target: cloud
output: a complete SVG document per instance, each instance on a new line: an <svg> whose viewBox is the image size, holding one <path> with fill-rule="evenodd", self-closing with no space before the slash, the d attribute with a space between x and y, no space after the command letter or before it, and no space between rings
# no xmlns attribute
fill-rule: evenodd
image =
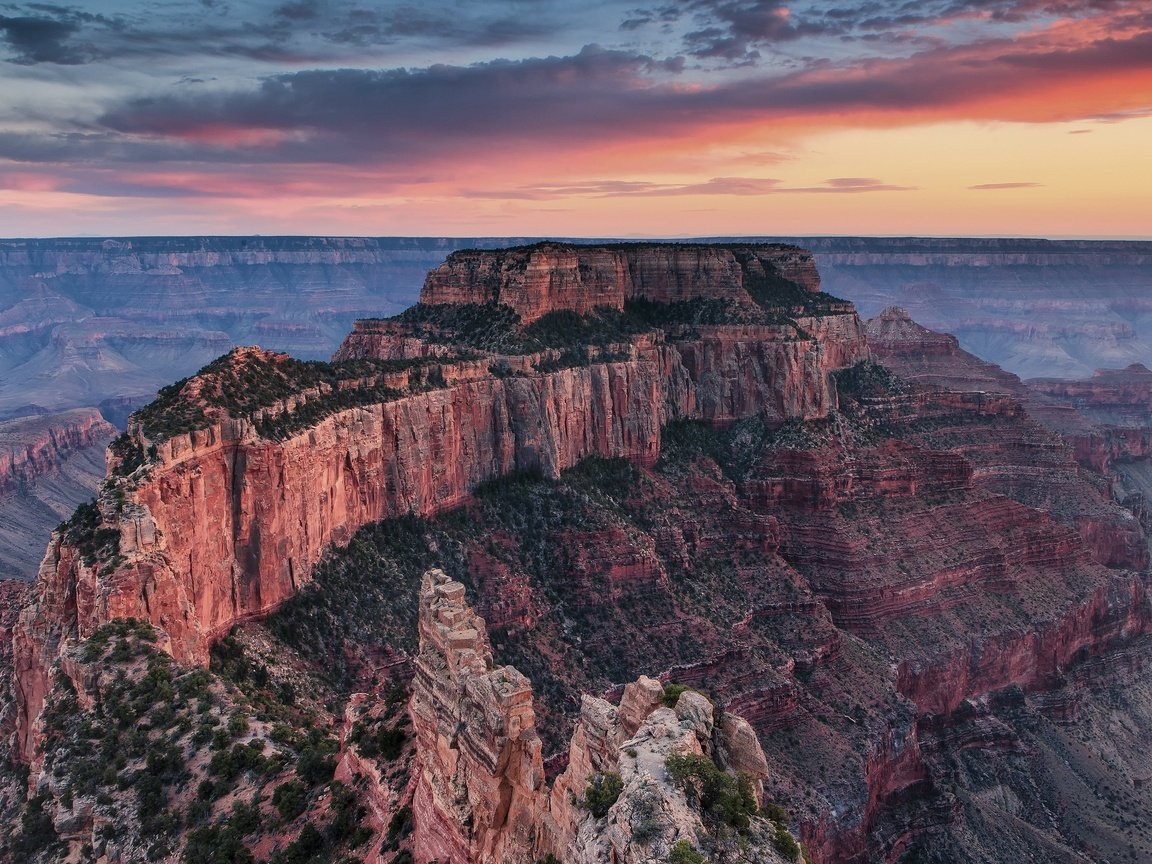
<svg viewBox="0 0 1152 864"><path fill-rule="evenodd" d="M1004 190L1034 188L1040 188L1043 184L1033 182L1001 182L999 183L989 183L973 185L966 187L970 190L977 190L981 191L988 190Z"/></svg>
<svg viewBox="0 0 1152 864"><path fill-rule="evenodd" d="M780 180L772 178L744 177L717 177L706 181L680 184L622 180L598 180L525 186L510 190L466 190L461 193L463 197L505 200L544 200L578 197L598 198L637 198L703 196L760 196L782 194L847 194L873 192L912 191L914 187L887 184L873 178L831 178L822 185L807 187L783 187Z"/></svg>
<svg viewBox="0 0 1152 864"><path fill-rule="evenodd" d="M1123 102L1131 91L1113 89L1118 75L1134 75L1152 83L1152 30L1085 42L1055 42L1049 34L972 46L939 47L896 60L869 60L836 68L825 63L782 76L749 75L709 86L679 84L681 61L590 45L572 56L489 61L466 66L436 65L421 69L355 69L313 70L270 76L248 91L189 89L125 101L100 116L99 127L124 136L169 142L176 149L214 141L253 142L248 151L256 161L387 161L408 158L431 161L494 146L493 156L545 145L567 148L616 141L651 140L700 131L703 125L805 118L824 123L912 123L935 119L1067 120L1095 116L1120 119L1136 115ZM1108 104L1109 94L1091 87L1095 76L1108 85L1118 103Z"/></svg>
<svg viewBox="0 0 1152 864"><path fill-rule="evenodd" d="M23 65L46 63L65 65L76 65L88 62L90 55L86 49L70 42L81 26L76 22L44 17L16 17L0 16L0 32L15 54L8 60Z"/></svg>
<svg viewBox="0 0 1152 864"><path fill-rule="evenodd" d="M275 8L275 15L294 21L309 21L318 18L320 14L318 0L292 0L292 2L286 2Z"/></svg>
<svg viewBox="0 0 1152 864"><path fill-rule="evenodd" d="M634 112L643 111L648 97L646 75L675 73L677 65L641 55L586 46L578 55L515 61L494 61L466 67L441 65L419 70L317 70L267 77L254 92L181 93L130 100L101 116L99 125L121 135L168 140L177 145L226 139L246 130L272 133L266 139L284 159L309 161L378 160L421 154L472 152L484 142L552 140L567 136L603 137L608 124L632 125Z"/></svg>
<svg viewBox="0 0 1152 864"><path fill-rule="evenodd" d="M228 165L254 166L264 183L276 172L301 175L324 166L370 170L377 176L440 177L448 184L482 187L462 193L475 198L746 196L777 194L852 194L905 191L909 188L868 177L835 178L808 186L786 186L771 178L727 176L770 169L722 153L740 151L729 130L754 129L786 139L798 129L893 126L955 119L1118 122L1148 116L1148 109L1132 102L1152 87L1152 33L1130 4L1113 3L1118 12L1072 26L1061 22L959 46L938 41L905 57L808 60L784 74L753 70L712 75L676 56L588 45L571 54L408 68L313 68L263 76L251 83L226 74L176 78L157 84L151 93L114 98L92 120L68 122L47 130L41 114L30 123L0 131L0 157L28 164L72 164L96 169L154 164L197 164L202 174L225 173ZM675 170L712 179L680 184L615 179L501 190L484 189L468 172L483 164L506 166L583 154L588 172L601 150L634 172L656 147L682 160ZM715 1L682 7L675 16L721 16L723 32L787 39L782 28L821 27L826 34L859 27L867 10L894 8L870 0L807 24L778 3L762 3L759 16L751 16L752 3ZM1007 14L1007 0L930 4L933 15ZM63 28L40 40L41 57L82 41L82 30ZM328 11L332 1L283 3L274 8L279 19L304 20L311 10ZM210 50L240 50L240 24L233 22ZM663 27L675 11L663 7L629 14ZM360 21L387 31L389 19L381 10L363 9ZM409 32L424 34L436 15L408 21ZM684 170L684 152L709 152L703 163ZM123 33L126 26L102 19L84 25ZM510 6L489 8L489 22L503 21ZM926 4L903 3L898 7L927 15ZM129 181L171 186L173 181L143 177ZM63 22L70 10L42 13Z"/></svg>
<svg viewBox="0 0 1152 864"><path fill-rule="evenodd" d="M175 3L140 8L128 0L121 0L127 13L111 16L94 13L82 6L35 3L5 5L19 14L0 16L0 37L11 47L10 63L76 65L112 60L219 58L242 58L264 64L325 63L379 53L398 45L494 47L508 45L551 33L557 25L545 2L534 15L514 6L475 4L449 7L443 3L362 4L349 0L287 0L276 5L248 4L232 9L205 2L211 13L193 12Z"/></svg>

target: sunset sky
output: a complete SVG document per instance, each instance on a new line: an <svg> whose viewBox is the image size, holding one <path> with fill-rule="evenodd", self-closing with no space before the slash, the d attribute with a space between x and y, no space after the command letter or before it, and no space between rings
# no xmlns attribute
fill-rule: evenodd
<svg viewBox="0 0 1152 864"><path fill-rule="evenodd" d="M874 234L1152 237L1152 3L1147 0L692 0L648 4L615 0L385 3L366 0L88 0L82 4L0 2L0 235L273 234L618 236Z"/></svg>

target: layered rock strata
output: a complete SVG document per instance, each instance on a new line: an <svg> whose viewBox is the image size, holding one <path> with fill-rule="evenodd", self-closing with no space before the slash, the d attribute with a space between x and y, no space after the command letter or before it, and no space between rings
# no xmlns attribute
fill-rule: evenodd
<svg viewBox="0 0 1152 864"><path fill-rule="evenodd" d="M421 302L429 304L477 304L498 303L511 307L527 324L558 308L585 313L601 307L623 309L625 301L639 299L663 304L704 298L751 304L749 290L758 280L786 279L812 292L819 291L820 280L811 254L792 246L756 244L737 245L693 244L623 244L605 247L544 243L494 252L486 251L465 251L453 253L446 262L429 273L421 293Z"/></svg>
<svg viewBox="0 0 1152 864"><path fill-rule="evenodd" d="M30 416L0 423L0 578L12 578L29 581L35 577L53 528L70 515L81 502L91 499L105 474L105 448L117 432L94 407L47 415Z"/></svg>
<svg viewBox="0 0 1152 864"><path fill-rule="evenodd" d="M108 423L95 408L80 408L58 414L26 417L0 423L0 495L7 495L27 488L38 479L55 471L71 456L80 451L95 447L103 448L116 433L115 427Z"/></svg>
<svg viewBox="0 0 1152 864"><path fill-rule="evenodd" d="M106 620L133 616L151 622L168 634L172 654L182 661L205 662L210 641L240 620L272 610L309 580L313 566L329 545L347 541L363 524L403 514L432 515L460 504L479 483L519 470L552 476L590 455L619 457L651 465L659 455L661 428L672 419L699 418L719 424L759 413L780 419L824 417L836 404L828 374L863 357L867 351L857 316L848 308L825 316L796 319L804 337L791 325L701 327L697 338L666 342L660 331L636 336L599 362L540 373L536 356L464 361L440 367L442 387L415 386L412 372L388 380L397 396L374 405L335 411L283 440L269 440L257 431L261 416L237 417L210 407L207 427L152 441L135 425L133 443L152 454L141 468L112 464L113 480L99 502L102 537L115 536L115 553L95 558L62 535L55 536L44 559L34 597L16 638L25 754L32 746L31 726L41 706L49 668L64 639L83 638ZM229 364L242 370L248 361L274 367L277 358L241 348ZM322 394L302 394L281 403L272 413L288 417ZM210 382L194 379L183 387L183 399L195 401Z"/></svg>

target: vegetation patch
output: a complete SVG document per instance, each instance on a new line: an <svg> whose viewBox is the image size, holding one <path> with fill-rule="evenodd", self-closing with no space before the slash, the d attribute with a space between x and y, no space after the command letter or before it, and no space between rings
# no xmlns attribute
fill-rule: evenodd
<svg viewBox="0 0 1152 864"><path fill-rule="evenodd" d="M78 506L71 517L56 528L61 533L68 544L76 548L85 566L107 562L115 566L114 562L120 561L120 533L118 529L104 525L103 518L96 501L93 500Z"/></svg>
<svg viewBox="0 0 1152 864"><path fill-rule="evenodd" d="M248 417L309 390L325 390L281 420L266 422L262 433L274 437L286 435L340 409L396 398L397 392L379 385L362 384L367 379L418 368L439 361L358 359L332 363L299 360L283 354L237 349L205 366L192 377L162 388L154 401L131 416L146 437L155 442L211 425L210 409L221 409L230 417ZM433 374L424 379L428 386L435 386L436 378ZM363 386L348 386L350 381Z"/></svg>
<svg viewBox="0 0 1152 864"><path fill-rule="evenodd" d="M910 392L906 382L886 367L869 361L861 361L850 367L833 372L838 393L856 401L889 397Z"/></svg>
<svg viewBox="0 0 1152 864"><path fill-rule="evenodd" d="M758 814L758 807L751 778L745 774L731 774L722 770L707 756L688 755L668 757L665 767L672 782L685 791L690 802L699 805L702 811L724 824L739 830L748 830L752 818Z"/></svg>
<svg viewBox="0 0 1152 864"><path fill-rule="evenodd" d="M51 818L82 799L102 827L101 839L116 839L122 854L130 860L179 860L187 864L251 864L251 850L267 824L291 834L293 821L306 819L313 804L326 798L323 819L312 826L320 838L317 845L304 826L296 840L272 855L280 862L312 862L318 853L333 862L371 837L357 791L332 781L337 743L322 716L308 716L296 709L290 723L271 727L250 714L263 670L268 687L281 670L268 671L229 636L213 654L211 669L181 667L157 647L157 634L147 622L125 619L106 623L75 651L94 709L82 709L72 680L60 674L49 693L44 712L43 771L53 779L44 796L24 804L22 822L0 853L21 861L45 860L45 853L57 848ZM241 690L231 679L243 681L249 691Z"/></svg>
<svg viewBox="0 0 1152 864"><path fill-rule="evenodd" d="M623 782L621 777L617 772L597 772L590 779L583 796L583 805L595 818L600 819L605 817L611 807L615 804L623 790Z"/></svg>

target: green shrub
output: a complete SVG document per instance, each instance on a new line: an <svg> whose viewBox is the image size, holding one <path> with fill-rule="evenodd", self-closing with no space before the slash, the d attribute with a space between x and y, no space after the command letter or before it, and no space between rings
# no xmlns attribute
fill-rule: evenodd
<svg viewBox="0 0 1152 864"><path fill-rule="evenodd" d="M261 816L258 804L254 800L247 803L238 801L233 804L232 812L228 821L228 826L237 832L240 836L245 836L258 830L261 824Z"/></svg>
<svg viewBox="0 0 1152 864"><path fill-rule="evenodd" d="M592 776L584 793L584 807L596 818L603 818L618 799L623 789L623 783L619 774L615 772L598 772Z"/></svg>
<svg viewBox="0 0 1152 864"><path fill-rule="evenodd" d="M410 833L413 827L411 807L405 806L398 809L390 820L387 831L387 837L389 841L397 841L402 839Z"/></svg>
<svg viewBox="0 0 1152 864"><path fill-rule="evenodd" d="M312 745L306 745L301 749L296 768L298 776L307 783L313 785L330 781L335 770L335 760L328 755L328 751L318 746Z"/></svg>
<svg viewBox="0 0 1152 864"><path fill-rule="evenodd" d="M799 860L801 852L800 846L783 824L776 823L774 827L774 831L772 839L772 843L775 849L784 857L790 861L795 861Z"/></svg>
<svg viewBox="0 0 1152 864"><path fill-rule="evenodd" d="M691 844L686 840L679 840L670 850L668 860L670 864L707 864L707 859L693 848Z"/></svg>
<svg viewBox="0 0 1152 864"><path fill-rule="evenodd" d="M682 694L692 689L684 684L669 683L663 687L662 702L665 707L674 708Z"/></svg>
<svg viewBox="0 0 1152 864"><path fill-rule="evenodd" d="M273 793L272 802L284 820L290 820L302 813L305 807L307 798L307 786L298 780L290 780L278 786Z"/></svg>
<svg viewBox="0 0 1152 864"><path fill-rule="evenodd" d="M703 811L722 822L739 830L748 829L752 817L759 811L751 779L747 774L732 775L721 770L708 757L693 755L688 756L671 756L665 763L669 776L676 785L685 790L690 801L698 801Z"/></svg>
<svg viewBox="0 0 1152 864"><path fill-rule="evenodd" d="M311 822L307 822L296 839L281 852L272 859L277 864L307 864L319 855L325 848L325 841L323 835Z"/></svg>
<svg viewBox="0 0 1152 864"><path fill-rule="evenodd" d="M367 813L366 808L360 804L354 791L339 782L331 783L332 795L328 808L332 816L332 820L324 831L332 845L338 846L345 843L353 848L360 845L370 837L372 832L360 825Z"/></svg>
<svg viewBox="0 0 1152 864"><path fill-rule="evenodd" d="M205 826L189 832L187 841L182 857L185 864L252 864L253 858L251 853L244 844L242 838L233 828L225 826Z"/></svg>
<svg viewBox="0 0 1152 864"><path fill-rule="evenodd" d="M28 800L21 818L20 832L16 835L10 847L15 856L14 860L31 860L40 853L57 847L59 840L52 818L44 809L48 799L46 795L37 795Z"/></svg>
<svg viewBox="0 0 1152 864"><path fill-rule="evenodd" d="M762 815L776 823L786 824L788 820L787 812L777 804L773 802L769 802L762 807Z"/></svg>

